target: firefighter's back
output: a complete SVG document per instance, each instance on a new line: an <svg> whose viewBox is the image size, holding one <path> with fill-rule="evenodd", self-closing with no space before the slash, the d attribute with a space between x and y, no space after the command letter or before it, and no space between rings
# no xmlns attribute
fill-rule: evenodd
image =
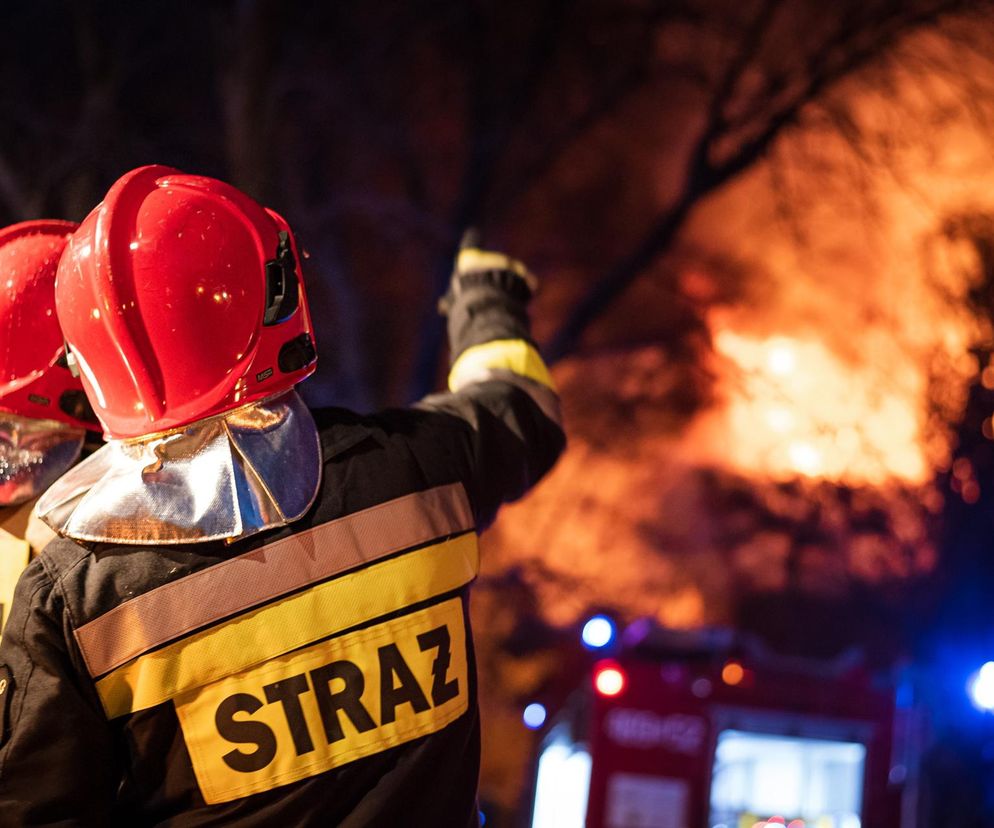
<svg viewBox="0 0 994 828"><path fill-rule="evenodd" d="M36 511L61 537L24 571L0 648L0 825L475 825L480 743L474 659L466 594L479 569L477 532L492 521L502 503L523 495L552 466L564 446L555 390L530 337L526 309L534 282L523 266L495 253L463 251L445 302L453 357L448 392L426 397L415 406L363 417L340 409L309 413L293 387L313 371L316 357L296 243L285 221L224 183L153 166L126 174L74 233L59 264L56 298L68 347L109 441L62 477L39 500Z"/></svg>
<svg viewBox="0 0 994 828"><path fill-rule="evenodd" d="M65 539L51 545L30 575L66 609L61 619L52 618L52 636L59 638L66 623L79 647L77 685L112 722L111 739L98 719L92 741L80 740L80 757L106 769L106 786L120 785L114 817L125 824L210 824L221 818L242 825L474 824L479 754L479 726L465 592L477 568L475 520L467 492L440 446L434 415L397 411L366 419L337 410L317 413L324 465L323 485L309 514L289 527L229 545L219 542L164 547L99 544L90 549ZM72 709L54 686L51 695L31 694L25 703ZM57 769L38 766L39 785Z"/></svg>

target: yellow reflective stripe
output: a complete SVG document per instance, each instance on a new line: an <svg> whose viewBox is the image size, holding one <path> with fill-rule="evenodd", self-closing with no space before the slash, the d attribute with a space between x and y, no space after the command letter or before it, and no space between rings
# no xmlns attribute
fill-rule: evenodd
<svg viewBox="0 0 994 828"><path fill-rule="evenodd" d="M75 630L75 637L92 678L97 678L151 650L216 623L359 566L474 528L472 511L462 484L456 483L406 495L286 537L136 596Z"/></svg>
<svg viewBox="0 0 994 828"><path fill-rule="evenodd" d="M479 559L476 533L470 533L399 556L341 577L234 618L225 623L136 658L95 683L108 719L155 706L183 693L386 614L467 585L478 573Z"/></svg>
<svg viewBox="0 0 994 828"><path fill-rule="evenodd" d="M495 340L468 348L457 359L451 369L448 380L449 389L454 392L473 382L478 381L486 376L486 372L496 369L507 370L537 382L544 386L556 389L547 368L538 352L530 343L520 339Z"/></svg>

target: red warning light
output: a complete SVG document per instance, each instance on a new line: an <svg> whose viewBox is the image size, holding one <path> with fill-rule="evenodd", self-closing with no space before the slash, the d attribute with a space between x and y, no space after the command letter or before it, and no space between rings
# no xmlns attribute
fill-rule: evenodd
<svg viewBox="0 0 994 828"><path fill-rule="evenodd" d="M618 664L612 661L602 661L595 667L594 678L594 685L598 693L604 696L611 697L619 695L625 688L627 684L627 678L625 673Z"/></svg>

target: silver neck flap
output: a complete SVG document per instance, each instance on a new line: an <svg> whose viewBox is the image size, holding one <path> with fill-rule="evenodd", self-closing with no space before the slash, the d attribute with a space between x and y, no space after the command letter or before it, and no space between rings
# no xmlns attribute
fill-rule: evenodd
<svg viewBox="0 0 994 828"><path fill-rule="evenodd" d="M163 434L132 440L112 440L57 480L38 502L37 513L57 534L81 541L141 545L164 545L238 539L298 520L314 502L321 481L322 459L317 429L309 410L293 390Z"/></svg>

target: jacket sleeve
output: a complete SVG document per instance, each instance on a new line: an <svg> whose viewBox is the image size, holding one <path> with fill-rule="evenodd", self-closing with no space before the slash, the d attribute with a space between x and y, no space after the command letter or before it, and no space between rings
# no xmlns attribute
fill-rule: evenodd
<svg viewBox="0 0 994 828"><path fill-rule="evenodd" d="M15 592L10 618L0 641L0 711L3 715L0 748L0 825L111 825L115 792L122 776L113 736L89 680L81 677L78 653L71 642L71 626L60 593L39 557L23 573Z"/></svg>
<svg viewBox="0 0 994 828"><path fill-rule="evenodd" d="M463 278L462 290L452 299L448 314L448 329L452 363L448 380L449 392L424 398L418 408L458 420L460 427L450 430L458 465L465 470L464 479L481 528L491 523L501 503L521 497L555 464L565 445L558 398L551 377L532 340L526 307L531 292L514 274L507 271L488 271Z"/></svg>

